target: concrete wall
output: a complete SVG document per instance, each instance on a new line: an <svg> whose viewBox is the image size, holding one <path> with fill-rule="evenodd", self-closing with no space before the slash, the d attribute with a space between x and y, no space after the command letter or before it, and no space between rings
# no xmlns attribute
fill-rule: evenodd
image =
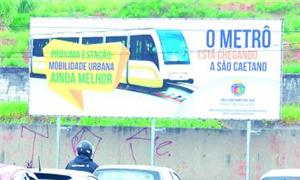
<svg viewBox="0 0 300 180"><path fill-rule="evenodd" d="M28 69L26 68L0 68L0 100L21 100L26 101L28 100L29 90L29 78Z"/></svg>
<svg viewBox="0 0 300 180"><path fill-rule="evenodd" d="M246 149L246 131L242 130L229 130L225 129L221 130L197 129L166 129L165 132L157 134L155 144L155 165L167 166L175 169L185 180L244 180L246 173L245 169ZM92 142L95 147L96 151L94 155L94 160L100 164L150 164L150 129L144 128L107 128L95 127L91 128L85 127L65 127L61 130L60 167L65 167L68 161L73 158L76 145L81 139L87 139ZM0 162L9 163L14 163L20 165L37 167L38 160L38 156L40 156L43 167L55 167L56 157L56 140L56 127L47 125L31 126L13 125L0 125ZM252 134L251 151L251 179L256 180L265 172L273 168L300 168L300 129L283 129L281 130L265 130L259 135Z"/></svg>
<svg viewBox="0 0 300 180"><path fill-rule="evenodd" d="M285 103L296 103L300 104L300 74L286 74L283 76L282 87L282 102Z"/></svg>
<svg viewBox="0 0 300 180"><path fill-rule="evenodd" d="M26 68L0 68L0 100L22 100L26 101L28 100L29 88L29 78L28 69ZM300 74L285 74L283 75L282 86L282 102L285 104L293 103L297 103L300 104Z"/></svg>

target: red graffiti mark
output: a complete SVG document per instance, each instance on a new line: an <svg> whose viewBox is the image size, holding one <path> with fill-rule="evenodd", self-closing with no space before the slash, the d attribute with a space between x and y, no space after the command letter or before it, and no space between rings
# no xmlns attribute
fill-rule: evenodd
<svg viewBox="0 0 300 180"><path fill-rule="evenodd" d="M276 158L276 164L279 168L283 168L285 165L286 157L284 155L278 154Z"/></svg>
<svg viewBox="0 0 300 180"><path fill-rule="evenodd" d="M147 128L143 128L140 130L139 131L128 138L125 140L128 141L135 139L148 140L150 140L150 138L138 137L138 135L141 135L144 131L144 135L148 136L147 135Z"/></svg>
<svg viewBox="0 0 300 180"><path fill-rule="evenodd" d="M279 146L279 140L278 140L276 135L273 135L271 138L271 148L274 153L278 153L280 149Z"/></svg>
<svg viewBox="0 0 300 180"><path fill-rule="evenodd" d="M273 135L271 138L271 148L272 152L275 156L276 166L280 168L283 168L285 166L285 162L286 158L284 154L282 154L282 150L281 147L285 147L285 142L279 139L278 138L276 135Z"/></svg>
<svg viewBox="0 0 300 180"><path fill-rule="evenodd" d="M297 51L295 54L295 55L299 60L300 58L300 51Z"/></svg>
<svg viewBox="0 0 300 180"><path fill-rule="evenodd" d="M34 157L35 153L35 148L36 140L37 136L44 138L49 138L49 128L47 124L46 129L46 130L45 134L43 134L27 127L25 126L21 126L21 138L25 137L24 136L24 131L26 130L31 133L33 134L32 147L31 155L31 159L25 162L25 166L28 168L32 168L33 166Z"/></svg>
<svg viewBox="0 0 300 180"><path fill-rule="evenodd" d="M243 160L242 160L238 162L236 168L235 167L236 171L235 169L235 175L236 173L238 177L244 177L242 178L246 177L246 162Z"/></svg>
<svg viewBox="0 0 300 180"><path fill-rule="evenodd" d="M133 142L142 141L148 142L152 140L148 137L144 137L142 136L147 136L148 132L147 128L142 128L137 132L130 136L131 137L126 138L126 141L129 142L130 153L133 160L136 165L137 163L137 161L135 153L134 154ZM157 156L164 156L166 155L170 157L171 155L167 148L174 142L170 141L165 141L159 142L160 138L161 137L157 136L156 135L154 144L155 148L155 152Z"/></svg>
<svg viewBox="0 0 300 180"><path fill-rule="evenodd" d="M158 144L157 142L159 139L158 135L155 140L156 149L156 153L158 156L162 156L166 155L170 157L171 155L171 153L167 150L163 151L163 149L167 148L167 147L173 143L173 142L169 140L170 141L163 141L163 142Z"/></svg>
<svg viewBox="0 0 300 180"><path fill-rule="evenodd" d="M255 175L256 178L254 179L259 179L263 174L264 173L263 170L263 164L262 164L258 162L255 167L256 177Z"/></svg>
<svg viewBox="0 0 300 180"><path fill-rule="evenodd" d="M300 166L300 145L296 145L295 151L294 154L295 154L294 158L295 156L294 161L294 166L295 168L299 168Z"/></svg>
<svg viewBox="0 0 300 180"><path fill-rule="evenodd" d="M13 134L14 133L9 133L2 135L2 139L6 142L12 142L14 137Z"/></svg>
<svg viewBox="0 0 300 180"><path fill-rule="evenodd" d="M182 162L176 164L175 166L176 170L178 173L183 172L187 169L189 168L188 163L184 161L180 161ZM194 173L192 174L196 174L196 170L198 173L200 170L199 169L195 170L193 169L189 169Z"/></svg>
<svg viewBox="0 0 300 180"><path fill-rule="evenodd" d="M131 156L133 159L136 165L137 161L134 154L133 150L133 146L132 143L129 143Z"/></svg>
<svg viewBox="0 0 300 180"><path fill-rule="evenodd" d="M96 152L102 139L103 138L97 135L88 128L86 127L84 127L82 128L72 137L71 142L72 146L72 150L75 156L76 154L76 149L77 145L80 141L84 139L83 137L86 135L92 135L95 139L96 137L96 143L95 150L93 154L93 156Z"/></svg>
<svg viewBox="0 0 300 180"><path fill-rule="evenodd" d="M137 161L135 155L132 141L137 140L143 140L148 141L152 139L149 138L139 137L139 135L145 135L146 137L147 133L147 128L143 128L136 133L126 139L127 142L129 142L130 153L133 160L136 165L137 163Z"/></svg>

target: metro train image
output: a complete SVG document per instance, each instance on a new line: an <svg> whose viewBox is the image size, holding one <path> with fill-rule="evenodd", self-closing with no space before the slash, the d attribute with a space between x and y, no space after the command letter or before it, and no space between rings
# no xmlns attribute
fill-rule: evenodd
<svg viewBox="0 0 300 180"><path fill-rule="evenodd" d="M181 30L175 29L157 29L153 28L135 29L112 30L108 29L89 29L89 30L77 28L66 28L66 30L53 30L48 32L36 33L31 34L30 42L30 46L32 50L32 54L30 70L30 77L46 78L43 49L51 40L56 39L82 44L96 44L118 42L122 42L127 47L130 52L129 60L125 69L124 69L120 84L130 85L148 88L162 88L168 83L174 83L181 82L192 84L194 79L191 75L191 63L188 46Z"/></svg>

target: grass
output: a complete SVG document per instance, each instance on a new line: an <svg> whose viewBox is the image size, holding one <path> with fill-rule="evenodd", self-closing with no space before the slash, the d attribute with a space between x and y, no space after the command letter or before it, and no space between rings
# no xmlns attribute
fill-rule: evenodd
<svg viewBox="0 0 300 180"><path fill-rule="evenodd" d="M1 102L0 103L0 115L1 119L9 119L13 117L14 119L18 119L21 118L25 116L27 116L28 112L28 104L27 102L17 101L3 101Z"/></svg>
<svg viewBox="0 0 300 180"><path fill-rule="evenodd" d="M43 1L39 3L39 6L35 8L31 15L34 16L88 16L112 16L116 11L120 11L123 7L124 6L134 0L122 0L124 1L116 0L110 0L108 4L107 1L103 0L75 0L77 1L71 0L46 0L48 1Z"/></svg>
<svg viewBox="0 0 300 180"><path fill-rule="evenodd" d="M299 73L300 71L300 64L294 61L293 62L286 64L284 64L283 68L283 72L286 73Z"/></svg>
<svg viewBox="0 0 300 180"><path fill-rule="evenodd" d="M259 0L250 0L246 2L241 0L214 0L206 2L195 0L167 0L163 1L157 0L146 0L142 1L128 0L118 1L120 0L110 0L108 4L106 0L45 0L41 1L33 0L12 0L8 4L6 0L0 0L2 3L0 7L0 14L10 29L0 33L9 34L9 38L14 39L16 44L12 45L1 45L0 50L0 66L13 66L22 67L27 66L22 53L28 50L29 33L29 21L31 16L39 16L43 17L56 16L79 17L95 16L102 17L120 17L124 18L133 17L163 17L172 18L176 17L193 18L270 18L284 18L284 37L285 43L291 44L291 51L299 50L300 36L300 13L299 2L292 0L279 0L275 1ZM288 68L284 68L284 72L289 73L300 73L299 68L289 68L296 63L291 63L291 59L286 59L284 63ZM250 11L239 9L243 5L251 7ZM222 6L234 6L233 8L221 9ZM20 2L18 8L16 2ZM0 39L4 37L0 35Z"/></svg>
<svg viewBox="0 0 300 180"><path fill-rule="evenodd" d="M300 121L300 105L298 104L292 104L294 105L284 106L282 108L282 114L283 122L288 123L299 123Z"/></svg>
<svg viewBox="0 0 300 180"><path fill-rule="evenodd" d="M62 124L67 125L93 126L98 126L129 127L151 127L151 121L153 120L146 118L106 118L108 117L102 118L87 117L83 117L79 119L73 118L69 119L63 118L62 123ZM218 129L222 127L221 122L215 120L211 120L189 119L177 119L161 118L157 118L156 121L156 127L173 128L216 128Z"/></svg>
<svg viewBox="0 0 300 180"><path fill-rule="evenodd" d="M299 37L300 29L300 25L299 20L300 12L297 13L293 11L288 13L283 16L284 20L284 29L287 34L298 34ZM299 44L299 41L298 42Z"/></svg>
<svg viewBox="0 0 300 180"><path fill-rule="evenodd" d="M290 0L285 1L281 0L283 1L264 1L256 2L256 9L258 12L271 13L276 13L278 14L287 12L293 10L295 7L294 1Z"/></svg>
<svg viewBox="0 0 300 180"><path fill-rule="evenodd" d="M300 32L298 33L289 33L284 35L284 40L287 42L291 45L293 49L299 49L300 47L300 42L299 44L300 40Z"/></svg>
<svg viewBox="0 0 300 180"><path fill-rule="evenodd" d="M110 0L108 4L106 0L45 0L41 1L33 0L0 0L0 15L8 29L0 31L0 38L9 41L5 45L1 44L0 49L0 66L26 67L27 65L24 59L24 52L28 51L29 33L29 21L31 16L39 16L44 17L53 16L84 17L88 16L109 17L121 17L125 18L132 17L164 17L171 18L175 17L210 18L284 18L284 42L290 44L292 52L299 50L300 36L300 10L298 1L290 0L279 0L275 1L261 0L248 0L247 2L240 0L214 0L207 2L195 0L167 0L163 1L155 0L146 0L142 1L128 0ZM150 119L106 118L95 118L85 117L78 120L74 118L64 118L63 123L68 124L94 126L150 126ZM35 118L28 116L28 104L25 102L0 102L0 118L2 122L11 123L36 123ZM217 128L221 126L220 122L213 120L206 120L190 119L186 120L162 119L157 119L157 125L164 127L212 127ZM284 122L295 121L300 121L299 106L295 105L284 105L282 108L282 117ZM283 67L283 73L300 73L300 67L299 60L293 59L285 59ZM233 2L245 5L250 5L253 11L246 11L235 9L230 9L220 10L220 7L228 4L234 5ZM39 121L46 122L55 123L54 117L41 117ZM19 6L16 5L19 1Z"/></svg>
<svg viewBox="0 0 300 180"><path fill-rule="evenodd" d="M0 123L13 124L55 124L56 118L52 116L47 116L33 117L28 115L28 103L20 101L0 101ZM62 125L94 126L109 127L151 127L151 119L147 118L123 118L105 117L101 118L91 117L83 117L79 118L69 117L63 117L61 121ZM211 119L204 120L198 119L183 119L161 118L156 118L156 127L175 128L211 128L218 129L222 128L222 121L215 120ZM282 121L286 123L291 123L300 122L300 105L293 104L291 105L283 105L281 109L282 117Z"/></svg>
<svg viewBox="0 0 300 180"><path fill-rule="evenodd" d="M47 116L33 117L28 115L28 102L16 101L0 101L0 122L8 124L37 124L35 123L44 124L55 124L56 120L56 117ZM113 118L105 117L104 118L86 117L76 118L72 117L68 118L64 116L61 121L62 125L94 126L117 127L151 127L151 119L147 118ZM216 128L218 129L222 127L222 123L220 121L212 120L188 119L181 119L161 118L157 118L156 123L156 127L175 128Z"/></svg>
<svg viewBox="0 0 300 180"><path fill-rule="evenodd" d="M2 31L4 32L0 32L0 38L5 39L8 43L8 44L4 46L0 46L0 56L2 56L2 60L0 62L0 66L11 67L27 67L28 65L25 61L23 57L24 57L26 53L24 52L28 51L29 37L29 31L21 31L17 32L7 31Z"/></svg>

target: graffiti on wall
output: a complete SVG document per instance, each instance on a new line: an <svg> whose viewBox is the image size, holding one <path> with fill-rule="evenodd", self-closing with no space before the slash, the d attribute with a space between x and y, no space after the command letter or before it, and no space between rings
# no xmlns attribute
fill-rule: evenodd
<svg viewBox="0 0 300 180"><path fill-rule="evenodd" d="M28 69L24 68L0 68L0 100L18 100L27 101L28 99L29 86L28 77Z"/></svg>
<svg viewBox="0 0 300 180"><path fill-rule="evenodd" d="M50 137L49 132L49 126L45 126L44 128L37 130L31 127L21 126L21 132L20 137L31 143L28 146L30 152L26 152L29 154L28 158L25 162L25 166L29 168L34 167L34 163L37 157L36 150L37 140L43 141L48 140L56 137ZM129 147L129 152L122 152L129 155L134 163L138 164L139 160L135 148L137 143L141 143L146 146L148 146L151 140L150 137L149 129L145 128L141 128L129 136L125 137L125 141ZM85 139L90 141L94 146L95 149L94 154L100 151L100 145L103 138L99 135L91 130L90 128L86 127L82 127L74 133L70 140L71 148L74 155L76 155L76 149L77 145L80 141ZM171 146L175 143L171 140L167 140L163 139L160 135L155 135L154 148L155 154L157 158L162 157L171 157L172 155L171 150ZM25 134L26 131L26 136Z"/></svg>
<svg viewBox="0 0 300 180"><path fill-rule="evenodd" d="M75 133L75 134L71 139L72 150L75 156L76 154L76 148L78 143L82 140L86 140L95 139L95 141L91 141L91 142L94 146L94 148L95 148L93 153L94 155L97 151L99 147L100 143L102 139L102 137L93 132L88 128L86 127L82 127L79 131Z"/></svg>
<svg viewBox="0 0 300 180"><path fill-rule="evenodd" d="M283 88L282 95L283 93L282 97L283 103L288 103L286 104L293 103L300 103L300 92L299 94L300 88L300 76L295 74L290 74L284 76L282 84Z"/></svg>
<svg viewBox="0 0 300 180"><path fill-rule="evenodd" d="M21 126L21 138L25 138L25 131L29 132L32 136L31 143L31 148L30 159L25 162L25 166L28 168L32 168L33 166L34 158L35 154L36 144L37 138L48 139L49 137L49 128L47 124L42 130L44 130L41 132L37 131L32 128L30 128L26 126ZM30 142L30 139L27 139L28 142Z"/></svg>
<svg viewBox="0 0 300 180"><path fill-rule="evenodd" d="M127 138L126 139L129 145L131 157L136 165L138 163L134 149L134 146L135 142L147 142L147 143L151 141L148 131L150 131L146 128L142 128L132 135ZM169 140L162 140L159 135L156 135L154 143L155 155L156 153L157 157L166 156L170 157L171 156L170 147L173 143L173 141Z"/></svg>
<svg viewBox="0 0 300 180"><path fill-rule="evenodd" d="M158 133L155 138L155 153L156 159L159 158L157 162L169 165L181 173L199 176L210 177L223 174L230 179L235 180L244 179L246 171L245 152L233 150L234 146L226 145L220 142L231 140L233 135L238 135L235 133L219 133L218 131L208 130L205 131L189 129L179 133L170 131L164 134ZM125 128L117 132L106 127L104 132L102 128L75 127L73 131L68 135L62 133L63 150L61 149L62 158L67 159L67 155L75 153L76 145L81 139L86 139L92 142L97 153L107 150L107 143L115 145L117 149L121 147L125 147L115 156L104 156L106 162L134 163L139 164L149 158L149 154L144 153L150 149L150 129L144 128L130 128L130 130ZM48 163L47 166L54 164L55 158L51 153L55 152L55 127L47 126L24 126L2 127L0 134L0 138L5 146L2 146L0 156L1 162L32 167L36 166L39 154L43 160ZM271 168L282 168L289 167L300 168L300 147L299 142L300 130L287 130L278 132L268 131L253 140L253 145L251 151L251 173L253 179L257 179L267 170ZM209 174L206 169L213 168L216 164L220 165L219 171L214 174ZM235 143L245 143L245 138L244 133L238 133L239 137ZM206 139L211 138L215 138L216 142L210 142ZM130 157L124 161L122 157ZM181 136L187 138L175 138ZM213 145L215 149L209 148Z"/></svg>

